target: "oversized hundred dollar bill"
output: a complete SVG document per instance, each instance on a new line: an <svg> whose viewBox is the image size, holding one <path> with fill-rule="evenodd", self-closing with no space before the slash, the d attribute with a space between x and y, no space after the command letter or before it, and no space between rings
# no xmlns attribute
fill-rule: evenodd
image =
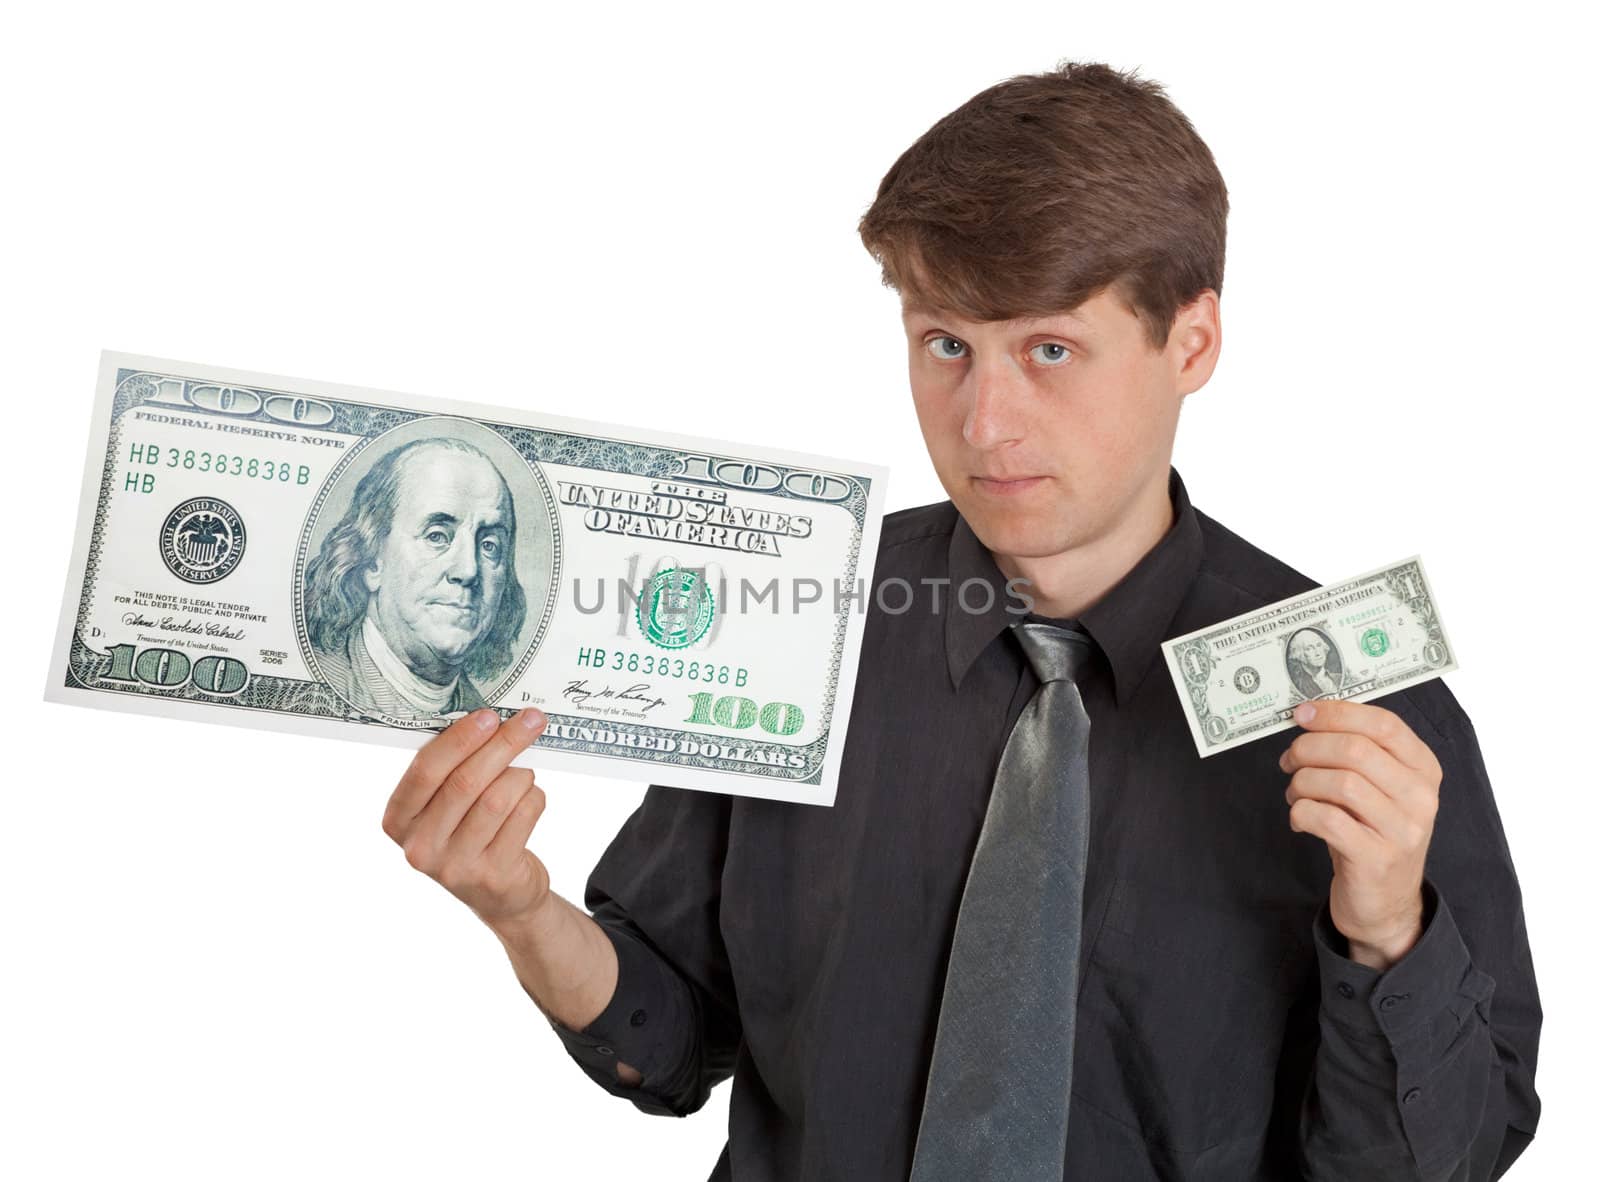
<svg viewBox="0 0 1600 1182"><path fill-rule="evenodd" d="M523 393L536 410L512 410L106 352L102 358L72 558L45 696L59 702L416 747L461 714L488 704L504 715L535 705L550 717L545 732L517 763L825 806L834 800L882 514L886 471L871 465L544 414L573 400L533 388Z"/></svg>
<svg viewBox="0 0 1600 1182"><path fill-rule="evenodd" d="M1162 649L1201 758L1295 726L1291 711L1306 699L1333 698L1362 702L1459 668L1419 555L1337 582L1163 642Z"/></svg>

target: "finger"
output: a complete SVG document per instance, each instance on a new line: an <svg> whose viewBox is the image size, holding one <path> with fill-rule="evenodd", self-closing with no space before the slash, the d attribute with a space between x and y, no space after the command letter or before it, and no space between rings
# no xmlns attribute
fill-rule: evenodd
<svg viewBox="0 0 1600 1182"><path fill-rule="evenodd" d="M463 862L475 859L481 854L499 829L534 784L534 771L520 767L507 767L484 788L446 842L446 858L453 862Z"/></svg>
<svg viewBox="0 0 1600 1182"><path fill-rule="evenodd" d="M489 864L503 871L509 871L525 851L532 832L545 809L546 797L541 787L535 782L528 793L524 795L486 847L484 857Z"/></svg>
<svg viewBox="0 0 1600 1182"><path fill-rule="evenodd" d="M403 843L417 817L428 803L446 774L485 742L493 732L499 718L494 710L485 708L468 714L428 741L415 755L400 779L386 806L383 828L394 840Z"/></svg>
<svg viewBox="0 0 1600 1182"><path fill-rule="evenodd" d="M1349 770L1361 775L1388 795L1398 800L1409 796L1425 785L1418 771L1402 763L1389 752L1364 734L1340 731L1308 733L1296 737L1280 758L1279 767L1292 774L1300 769L1314 767Z"/></svg>
<svg viewBox="0 0 1600 1182"><path fill-rule="evenodd" d="M1431 749L1398 714L1386 708L1371 704L1335 699L1319 699L1314 702L1302 703L1294 712L1294 720L1308 732L1344 731L1362 734L1384 749L1401 763L1418 772L1437 774L1440 767ZM1301 715L1308 706L1315 711L1311 718L1302 720Z"/></svg>
<svg viewBox="0 0 1600 1182"><path fill-rule="evenodd" d="M542 732L547 719L541 712L530 707L502 723L483 744L445 774L436 791L415 820L412 837L426 836L424 843L436 851L442 851L458 825L484 789Z"/></svg>
<svg viewBox="0 0 1600 1182"><path fill-rule="evenodd" d="M1345 810L1358 822L1378 835L1397 842L1403 839L1409 827L1405 814L1393 800L1358 773L1343 769L1307 767L1296 772L1284 794L1292 807L1295 800L1305 798L1317 800Z"/></svg>
<svg viewBox="0 0 1600 1182"><path fill-rule="evenodd" d="M1372 843L1379 838L1341 807L1308 797L1294 801L1289 813L1290 829L1311 834L1324 840L1332 851L1351 861L1360 861L1370 857Z"/></svg>

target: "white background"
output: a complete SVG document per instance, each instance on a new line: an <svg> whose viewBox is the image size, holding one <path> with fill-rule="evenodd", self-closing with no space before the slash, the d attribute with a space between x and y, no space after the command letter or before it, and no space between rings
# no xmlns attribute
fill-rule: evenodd
<svg viewBox="0 0 1600 1182"><path fill-rule="evenodd" d="M1321 582L1421 552L1463 666L1447 680L1476 722L1523 888L1546 1020L1538 1073L1544 1120L1515 1178L1567 1179L1587 1164L1593 1101L1592 853L1596 823L1591 623L1594 337L1593 93L1577 6L1249 9L1058 3L847 8L771 17L751 7L595 7L583 16L471 5L30 5L10 10L0 54L6 506L10 509L3 891L5 952L0 1172L21 1178L582 1177L608 1173L703 1179L726 1137L727 1086L689 1120L649 1118L590 1084L543 1025L491 934L380 832L381 810L409 752L43 704L49 639L68 557L98 352L101 347L864 457L891 466L890 509L941 499L909 406L896 306L854 233L881 175L917 134L980 88L1068 57L1104 60L1162 82L1214 151L1232 194L1222 360L1209 385L1187 400L1174 458L1198 507ZM562 894L580 900L588 870L641 795L642 785L547 773L548 810L532 838ZM1307 482L1334 455L1341 486Z"/></svg>

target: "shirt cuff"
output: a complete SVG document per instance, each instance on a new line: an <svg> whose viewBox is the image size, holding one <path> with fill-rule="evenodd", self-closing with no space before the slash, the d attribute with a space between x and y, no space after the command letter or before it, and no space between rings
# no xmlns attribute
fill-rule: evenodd
<svg viewBox="0 0 1600 1182"><path fill-rule="evenodd" d="M1435 1138L1431 1134L1451 1123L1448 1109L1463 1102L1458 1057L1464 1025L1478 1019L1487 1024L1495 980L1474 966L1449 908L1433 881L1423 878L1424 930L1412 948L1384 971L1348 958L1348 942L1333 924L1328 900L1324 900L1313 923L1313 937L1319 964L1322 1012L1345 1037L1348 1049L1369 1065L1373 1082L1387 1081L1391 1072L1400 1116L1413 1145L1426 1145Z"/></svg>
<svg viewBox="0 0 1600 1182"><path fill-rule="evenodd" d="M587 1075L608 1092L633 1102L641 1110L658 1115L679 1115L653 1087L680 1058L670 1035L688 1030L694 1018L685 1003L682 982L670 978L658 954L632 933L597 916L593 917L612 942L618 959L618 983L606 1008L581 1031L573 1031L546 1014L547 1020L567 1051ZM631 1086L620 1081L615 1067L620 1060L639 1071L643 1082Z"/></svg>

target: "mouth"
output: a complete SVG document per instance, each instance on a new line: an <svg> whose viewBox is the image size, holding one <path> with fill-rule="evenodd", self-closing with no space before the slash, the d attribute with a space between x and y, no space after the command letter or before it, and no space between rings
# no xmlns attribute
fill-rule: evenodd
<svg viewBox="0 0 1600 1182"><path fill-rule="evenodd" d="M996 496L1011 496L1026 492L1041 484L1049 478L1045 476L1027 476L1007 478L990 477L976 475L971 478L974 485L979 491Z"/></svg>

